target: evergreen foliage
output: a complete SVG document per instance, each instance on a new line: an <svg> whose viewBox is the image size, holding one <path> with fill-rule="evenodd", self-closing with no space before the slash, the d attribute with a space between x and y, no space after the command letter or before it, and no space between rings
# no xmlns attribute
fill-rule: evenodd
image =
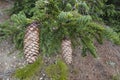
<svg viewBox="0 0 120 80"><path fill-rule="evenodd" d="M63 62L64 61L59 60L56 62L56 64L49 65L46 69L46 72L49 77L53 80L68 80L68 71L69 73L67 65Z"/></svg>
<svg viewBox="0 0 120 80"><path fill-rule="evenodd" d="M120 78L120 74L116 74L112 76L112 80L119 80Z"/></svg>
<svg viewBox="0 0 120 80"><path fill-rule="evenodd" d="M38 1L36 0L15 0L14 6L12 10L12 11L13 14L17 14L21 11L25 13L27 17L31 17L33 15L32 10L33 7L35 7L35 1ZM30 8L31 8L31 9L30 10Z"/></svg>
<svg viewBox="0 0 120 80"><path fill-rule="evenodd" d="M96 51L96 47L94 45L94 41L96 40L101 44L103 43L104 39L106 39L112 41L113 43L120 44L120 36L116 33L120 33L120 26L119 28L120 22L120 12L117 8L118 8L119 4L116 8L113 3L112 5L110 0L16 0L14 6L12 13L11 19L1 24L0 25L0 40L5 38L9 36L11 36L13 41L16 46L17 49L23 49L23 40L25 32L26 26L33 22L34 21L36 21L41 24L40 29L40 48L43 54L50 55L54 53L59 53L61 49L61 43L64 37L68 37L72 42L73 46L80 45L82 46L82 56L86 56L88 51L95 57L97 57ZM62 61L58 60L56 64L51 65L46 68L46 72L50 78L51 76L53 80L67 80L67 74L68 70L66 66ZM42 64L42 60L38 59L35 63L28 65L25 67L21 69L19 69L15 72L15 76L21 80L30 80L30 77L34 75L36 72L40 70ZM112 27L114 29L110 29L112 28L105 26L108 25ZM115 3L116 0L113 2Z"/></svg>
<svg viewBox="0 0 120 80"><path fill-rule="evenodd" d="M20 68L19 68L15 71L14 76L16 78L22 80L31 80L34 76L35 78L35 76L38 72L42 72L40 71L42 68L45 69L45 72L50 79L55 80L68 80L68 75L69 73L67 65L62 61L63 60L58 59L55 64L51 64L46 67L45 66L43 62L43 60L40 56L35 63L24 66L26 67Z"/></svg>
<svg viewBox="0 0 120 80"><path fill-rule="evenodd" d="M31 80L32 77L35 76L36 73L39 72L43 65L43 62L41 57L39 57L37 61L35 63L27 65L24 67L16 70L15 75L14 76L19 79L22 80Z"/></svg>
<svg viewBox="0 0 120 80"><path fill-rule="evenodd" d="M105 9L104 7L104 11L105 13L103 14L107 14L103 16L105 17L103 17L105 22L107 22L105 23L114 29L114 31L115 31L119 34L120 34L120 26L119 28L120 24L120 1L118 0L108 0L106 4L107 4L106 7ZM109 15L108 16L108 14L109 14ZM119 36L120 36L120 35L119 35Z"/></svg>
<svg viewBox="0 0 120 80"><path fill-rule="evenodd" d="M109 12L110 10L110 8L106 9L111 5L106 6L108 5L104 4L108 1L104 0L94 0L96 1L90 0L65 0L36 0L30 1L32 0L27 0L19 1L19 0L15 2L15 7L12 9L17 13L12 15L10 21L9 25L5 25L0 28L2 29L0 29L2 33L0 33L2 36L11 35L13 36L13 41L19 49L20 48L24 48L22 47L23 43L23 40L25 28L26 26L34 21L38 21L41 25L40 30L41 31L40 38L40 45L42 52L43 53L49 55L52 53L56 53L60 52L60 48L62 40L65 37L69 37L72 41L73 45L79 44L80 46L82 43L83 47L83 54L86 55L86 51L88 51L95 57L97 57L96 50L96 49L93 43L94 43L95 38L99 43L102 43L104 39L105 38L106 38L113 41L115 43L120 44L120 39L116 32L115 32L111 29L107 28L102 22L102 24L98 21L104 18L104 15L108 16L113 15L115 11L111 12ZM114 5L113 8L112 10L114 10ZM104 11L104 10L106 10L105 14Z"/></svg>

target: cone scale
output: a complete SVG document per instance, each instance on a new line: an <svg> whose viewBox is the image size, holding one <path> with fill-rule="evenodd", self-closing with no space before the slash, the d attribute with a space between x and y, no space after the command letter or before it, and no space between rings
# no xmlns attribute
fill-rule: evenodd
<svg viewBox="0 0 120 80"><path fill-rule="evenodd" d="M71 40L70 39L66 39L66 38L62 40L62 46L61 44L62 52L62 56L65 61L67 64L71 64L72 62L72 51Z"/></svg>
<svg viewBox="0 0 120 80"><path fill-rule="evenodd" d="M25 58L28 63L34 63L36 60L39 54L39 31L40 33L38 26L36 22L33 22L33 23L29 25L26 29L24 40L24 52Z"/></svg>

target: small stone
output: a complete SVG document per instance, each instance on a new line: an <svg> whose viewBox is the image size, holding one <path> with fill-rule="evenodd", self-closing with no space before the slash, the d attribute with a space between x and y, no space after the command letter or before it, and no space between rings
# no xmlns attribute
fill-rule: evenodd
<svg viewBox="0 0 120 80"><path fill-rule="evenodd" d="M6 80L10 80L8 77Z"/></svg>
<svg viewBox="0 0 120 80"><path fill-rule="evenodd" d="M44 79L42 78L41 76L40 80Z"/></svg>
<svg viewBox="0 0 120 80"><path fill-rule="evenodd" d="M7 63L4 64L7 65Z"/></svg>
<svg viewBox="0 0 120 80"><path fill-rule="evenodd" d="M16 59L15 55L13 58Z"/></svg>
<svg viewBox="0 0 120 80"><path fill-rule="evenodd" d="M44 74L43 72L43 76L47 76Z"/></svg>

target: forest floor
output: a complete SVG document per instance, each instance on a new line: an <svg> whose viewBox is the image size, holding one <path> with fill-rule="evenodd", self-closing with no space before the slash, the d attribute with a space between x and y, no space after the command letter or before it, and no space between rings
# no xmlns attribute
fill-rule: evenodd
<svg viewBox="0 0 120 80"><path fill-rule="evenodd" d="M24 59L19 55L20 51L16 50L14 44L12 44L12 42L10 38L7 39L0 42L0 80L12 80L14 79L10 79L10 78L12 74L16 69L18 67L20 67L20 65L24 65ZM1 23L8 19L9 17L9 10L12 6L13 4L14 3L10 2L4 0L0 0L0 23Z"/></svg>
<svg viewBox="0 0 120 80"><path fill-rule="evenodd" d="M83 57L81 56L81 52L80 47L77 47L73 52L73 63L69 66L70 70L69 80L120 80L120 46L114 45L109 41L104 41L104 43L103 45L99 45L96 41L95 44L97 48L97 52L99 56L99 58L93 58L89 53L87 57ZM23 66L25 64L24 59L20 54L20 51L16 50L15 47L10 38L3 40L0 44L0 80L13 80L15 79L10 79L12 74L16 69L17 68ZM0 23L4 21L10 17L6 11L9 7L13 5L13 3L8 1L0 0ZM54 62L53 58L50 58L52 62L53 60ZM46 80L48 79L44 79L42 80Z"/></svg>

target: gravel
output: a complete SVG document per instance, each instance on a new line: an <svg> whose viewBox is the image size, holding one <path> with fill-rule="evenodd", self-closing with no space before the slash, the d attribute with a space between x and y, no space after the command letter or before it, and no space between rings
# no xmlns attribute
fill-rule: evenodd
<svg viewBox="0 0 120 80"><path fill-rule="evenodd" d="M2 80L7 80L8 79L9 80L11 76L12 72L13 74L16 69L17 68L25 65L25 61L23 57L20 57L21 54L20 51L16 50L14 45L12 43L10 38L8 38L8 39L1 42L0 45L0 78L4 79Z"/></svg>

